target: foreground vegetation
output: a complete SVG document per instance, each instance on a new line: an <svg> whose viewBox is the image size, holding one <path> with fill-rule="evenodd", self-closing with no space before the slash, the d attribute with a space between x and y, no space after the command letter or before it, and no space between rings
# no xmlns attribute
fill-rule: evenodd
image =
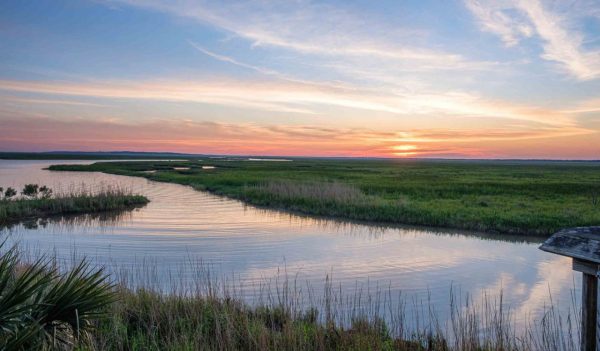
<svg viewBox="0 0 600 351"><path fill-rule="evenodd" d="M36 184L26 184L18 197L17 190L11 187L6 188L0 187L0 225L5 225L26 219L59 215L65 215L117 211L127 209L148 203L148 199L140 195L135 195L124 189L113 187L107 187L95 192L84 188L61 194L53 194L53 190L45 186L40 186Z"/></svg>
<svg viewBox="0 0 600 351"><path fill-rule="evenodd" d="M511 315L488 301L488 308L475 308L463 305L454 307L454 314L449 322L436 321L432 316L407 315L403 310L395 310L390 313L391 322L386 322L378 312L367 312L369 308L382 303L382 296L368 307L364 301L354 304L355 312L348 312L335 307L341 295L325 297L324 308L311 308L303 310L294 310L281 295L267 304L251 307L237 299L200 295L162 295L156 292L144 290L133 291L122 289L117 292L118 301L106 312L111 317L98 320L97 330L89 346L94 349L129 350L353 350L443 351L494 350L575 350L577 341L576 332L563 322L552 308L543 319L522 328L517 328ZM418 318L428 318L431 323L418 324ZM347 323L340 322L342 316L348 317Z"/></svg>
<svg viewBox="0 0 600 351"><path fill-rule="evenodd" d="M502 301L484 297L477 306L470 300L465 304L450 298L452 313L449 321L437 321L431 306L424 306L416 312L406 313L404 299L395 304L384 291L367 296L346 296L329 282L322 297L306 301L306 294L286 283L274 290L261 290L263 303L252 306L246 304L221 285L201 280L196 289L167 294L149 289L128 289L125 281L118 284L101 269L94 269L81 260L69 269L56 265L57 260L43 258L32 263L23 260L16 249L3 250L5 245L0 250L0 350L313 350L444 350L576 350L578 332L571 322L573 315L561 316L551 306L541 319L518 327L510 311L504 309Z"/></svg>
<svg viewBox="0 0 600 351"><path fill-rule="evenodd" d="M91 165L59 165L50 167L51 170L97 171L116 174L143 177L158 181L177 183L241 200L251 204L315 215L339 217L349 219L454 228L491 232L538 235L548 235L564 227L596 225L600 222L600 162L501 161L347 160L295 159L290 162L275 162L204 158L186 161L149 161L96 163Z"/></svg>
<svg viewBox="0 0 600 351"><path fill-rule="evenodd" d="M2 250L0 258L0 350L23 350L70 349L74 344L91 342L93 325L103 314L104 310L114 301L113 287L101 269L91 269L89 265L82 261L66 273L62 273L47 259L41 259L30 264L21 261L18 251L14 247L8 250ZM0 245L1 250L6 245Z"/></svg>

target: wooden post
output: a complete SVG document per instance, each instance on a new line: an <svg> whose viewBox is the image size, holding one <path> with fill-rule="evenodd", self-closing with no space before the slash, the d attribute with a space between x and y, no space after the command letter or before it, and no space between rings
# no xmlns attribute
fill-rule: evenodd
<svg viewBox="0 0 600 351"><path fill-rule="evenodd" d="M581 351L600 351L600 348L598 348L600 335L600 318L598 315L598 304L600 292L598 290L598 275L600 270L600 266L596 263L575 258L572 261L573 270L577 271L582 273L582 288L581 311L582 322L581 335Z"/></svg>
<svg viewBox="0 0 600 351"><path fill-rule="evenodd" d="M582 306L581 351L600 351L600 311L597 304L600 300L600 293L598 290L598 280L600 277L600 226L594 227L581 227L564 229L556 233L544 242L540 247L541 250L565 256L572 258L573 270L583 273L582 282Z"/></svg>
<svg viewBox="0 0 600 351"><path fill-rule="evenodd" d="M598 301L600 301L600 290L597 290L597 294L596 305L597 303L596 309L597 307L596 314L596 350L598 351L600 348L600 310L598 307ZM599 270L596 274L596 281L598 284L598 279L600 279L600 272Z"/></svg>
<svg viewBox="0 0 600 351"><path fill-rule="evenodd" d="M582 282L582 314L581 347L581 351L596 351L597 307L598 285L598 280L596 276L591 274L583 273Z"/></svg>

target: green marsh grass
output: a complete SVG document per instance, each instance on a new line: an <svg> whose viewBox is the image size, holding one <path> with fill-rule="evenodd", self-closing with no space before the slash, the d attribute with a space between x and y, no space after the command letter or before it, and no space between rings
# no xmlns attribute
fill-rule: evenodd
<svg viewBox="0 0 600 351"><path fill-rule="evenodd" d="M281 181L269 181L262 184L246 187L242 190L246 195L256 197L263 196L270 197L276 201L307 201L316 202L324 204L339 205L346 203L359 204L366 204L376 199L365 195L358 187L338 182L303 182Z"/></svg>
<svg viewBox="0 0 600 351"><path fill-rule="evenodd" d="M381 160L351 160L295 159L290 162L264 162L256 161L203 159L199 160L164 162L158 161L110 162L87 165L72 165L50 166L52 170L96 171L123 175L143 177L153 180L180 184L241 200L257 206L294 211L310 215L339 217L347 219L464 229L486 232L534 235L549 235L564 227L597 225L600 221L600 207L598 197L600 190L600 162L497 161ZM177 170L173 167L184 167L189 169ZM210 165L215 169L202 169Z"/></svg>

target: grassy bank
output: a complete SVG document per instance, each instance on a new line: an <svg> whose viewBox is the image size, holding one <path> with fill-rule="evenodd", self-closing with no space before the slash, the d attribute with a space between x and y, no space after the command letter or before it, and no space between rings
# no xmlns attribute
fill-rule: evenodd
<svg viewBox="0 0 600 351"><path fill-rule="evenodd" d="M36 218L63 215L88 214L95 213L126 210L138 206L147 204L149 200L143 196L133 194L123 189L107 187L96 192L81 190L53 196L40 197L36 196L13 198L0 198L0 225L4 225L31 218Z"/></svg>
<svg viewBox="0 0 600 351"><path fill-rule="evenodd" d="M275 162L215 159L170 162L115 162L86 165L59 165L50 167L51 170L95 171L148 178L157 181L177 183L238 199L255 205L294 211L308 214L362 220L443 227L492 232L541 235L548 235L563 227L594 225L600 224L600 162L457 161L327 160L294 159L290 162Z"/></svg>
<svg viewBox="0 0 600 351"><path fill-rule="evenodd" d="M319 323L317 309L294 314L283 306L266 306L251 308L237 300L206 297L163 296L155 292L141 290L134 292L123 290L118 293L119 301L111 306L109 312L110 318L99 321L93 344L95 349L128 350L425 350L421 345L430 344L436 349L443 349L444 341L436 338L427 343L414 339L410 341L391 336L386 323L381 320L357 319L347 329L333 323Z"/></svg>
<svg viewBox="0 0 600 351"><path fill-rule="evenodd" d="M396 304L384 290L368 295L347 296L328 282L322 296L307 298L310 292L297 289L295 284L284 284L273 290L261 290L260 302L253 306L244 303L218 282L208 286L203 279L196 290L164 293L150 289L129 290L125 282L117 283L101 269L95 269L82 261L74 262L73 268L61 267L56 259L43 259L33 262L21 260L19 252L14 249L5 250L0 244L0 349L13 350L324 350L398 350L402 351L449 350L576 350L578 315L572 312L561 317L553 306L549 306L541 319L518 325L514 317L501 301L484 295L481 299L462 300L451 295L449 301L452 311L449 321L441 321L436 318L435 307L426 304L410 313L405 313L406 300L400 299Z"/></svg>
<svg viewBox="0 0 600 351"><path fill-rule="evenodd" d="M546 317L520 329L515 326L511 315L488 301L487 308L475 308L463 305L455 307L455 313L449 322L434 321L430 324L423 323L414 327L415 319L427 320L427 316L409 316L398 310L392 312L392 322L386 322L378 313L355 312L345 325L333 319L327 319L328 313L342 313L334 307L339 296L328 297L329 308L317 308L295 311L283 302L273 302L256 307L251 307L236 299L194 295L165 295L145 290L131 291L124 289L116 292L117 302L111 305L106 312L109 317L97 321L95 333L87 346L99 350L341 350L397 350L401 351L498 350L576 350L576 336L567 331L567 326L551 307ZM367 309L364 302L354 307ZM380 296L373 304L382 303Z"/></svg>

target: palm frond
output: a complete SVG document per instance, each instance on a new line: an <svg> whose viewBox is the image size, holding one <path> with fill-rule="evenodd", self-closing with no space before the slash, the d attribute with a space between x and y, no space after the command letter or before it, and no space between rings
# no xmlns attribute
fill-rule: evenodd
<svg viewBox="0 0 600 351"><path fill-rule="evenodd" d="M61 274L51 265L51 261L43 257L30 264L21 263L18 251L15 247L10 247L0 257L0 350L21 350L53 347L57 345L68 346L74 345L81 336L85 336L92 326L93 319L101 317L103 309L114 300L113 286L102 268L94 270L85 260L81 261L67 273ZM5 242L0 242L0 253L5 246Z"/></svg>

